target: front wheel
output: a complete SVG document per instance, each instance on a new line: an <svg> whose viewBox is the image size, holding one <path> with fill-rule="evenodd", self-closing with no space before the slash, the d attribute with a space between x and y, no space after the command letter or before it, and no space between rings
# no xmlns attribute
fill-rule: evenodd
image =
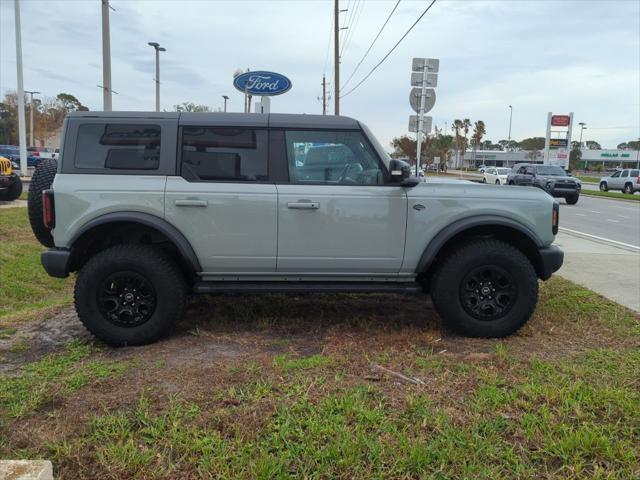
<svg viewBox="0 0 640 480"><path fill-rule="evenodd" d="M566 203L570 205L574 205L578 202L579 196L580 195L574 195L566 198Z"/></svg>
<svg viewBox="0 0 640 480"><path fill-rule="evenodd" d="M501 184L499 179L498 178L495 182L496 185L500 185Z"/></svg>
<svg viewBox="0 0 640 480"><path fill-rule="evenodd" d="M90 259L82 268L78 274L74 293L76 310L80 320L88 330L105 343L115 346L148 344L158 339L180 320L184 309L186 294L186 287L181 271L175 263L162 252L146 245L136 244L121 244L102 251Z"/></svg>
<svg viewBox="0 0 640 480"><path fill-rule="evenodd" d="M19 198L23 191L23 187L21 179L17 176L15 176L13 184L3 192L0 192L0 200L7 201L13 201Z"/></svg>
<svg viewBox="0 0 640 480"><path fill-rule="evenodd" d="M608 191L608 187L606 182L601 182L599 186L600 191L606 192Z"/></svg>
<svg viewBox="0 0 640 480"><path fill-rule="evenodd" d="M483 183L487 183L486 177L483 177L482 182Z"/></svg>
<svg viewBox="0 0 640 480"><path fill-rule="evenodd" d="M447 256L437 269L433 278L431 293L436 310L446 323L461 334L473 337L504 337L517 331L531 316L536 306L538 294L538 284L536 272L527 257L519 250L509 244L496 240L483 240L458 247Z"/></svg>
<svg viewBox="0 0 640 480"><path fill-rule="evenodd" d="M628 194L633 194L633 188L632 184L628 183L624 186L623 193Z"/></svg>

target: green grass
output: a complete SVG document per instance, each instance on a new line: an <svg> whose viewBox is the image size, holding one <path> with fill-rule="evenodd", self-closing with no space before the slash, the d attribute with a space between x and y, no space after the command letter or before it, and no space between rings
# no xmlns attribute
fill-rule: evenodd
<svg viewBox="0 0 640 480"><path fill-rule="evenodd" d="M71 302L71 293L72 283L70 279L57 279L49 276L44 270L40 262L40 253L45 249L36 240L30 229L26 208L9 208L0 210L0 277L2 284L2 301L0 305L0 320L7 316L14 316L43 308L65 304Z"/></svg>
<svg viewBox="0 0 640 480"><path fill-rule="evenodd" d="M597 190L583 190L581 191L581 195L594 196L610 198L627 200L636 201L640 201L640 194L625 194L621 192L611 192L613 191L604 192Z"/></svg>
<svg viewBox="0 0 640 480"><path fill-rule="evenodd" d="M601 177L587 176L580 175L576 175L575 177L584 182L591 183L599 183Z"/></svg>
<svg viewBox="0 0 640 480"><path fill-rule="evenodd" d="M91 382L123 374L129 367L130 363L98 360L88 358L96 354L98 350L90 345L79 342L72 342L67 345L65 352L61 354L50 355L39 361L27 365L21 375L2 379L0 383L0 424L5 423L11 418L23 417L46 404L52 402L58 397L62 397L83 387Z"/></svg>

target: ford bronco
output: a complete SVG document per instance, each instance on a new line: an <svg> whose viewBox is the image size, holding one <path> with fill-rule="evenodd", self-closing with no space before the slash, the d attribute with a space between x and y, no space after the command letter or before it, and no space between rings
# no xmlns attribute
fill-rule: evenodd
<svg viewBox="0 0 640 480"><path fill-rule="evenodd" d="M30 185L29 214L34 234L49 249L42 254L42 264L50 275L63 278L76 271L75 305L80 321L97 337L113 346L153 343L180 319L189 293L349 292L430 293L436 310L449 326L466 336L501 337L517 331L530 317L537 303L538 279L547 280L562 264L563 252L552 244L558 228L559 208L553 198L540 189L507 188L459 181L418 182L405 162L392 160L365 125L348 117L287 114L74 112L65 119L60 159L43 159Z"/></svg>

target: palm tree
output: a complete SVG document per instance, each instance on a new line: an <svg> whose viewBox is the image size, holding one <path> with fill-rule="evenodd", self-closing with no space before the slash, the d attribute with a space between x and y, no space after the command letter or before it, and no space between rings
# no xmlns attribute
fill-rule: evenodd
<svg viewBox="0 0 640 480"><path fill-rule="evenodd" d="M468 147L468 139L467 139L470 127L471 127L471 123L470 119L466 118L462 121L464 132L463 153L463 159Z"/></svg>
<svg viewBox="0 0 640 480"><path fill-rule="evenodd" d="M481 120L479 120L474 123L474 127L473 134L471 140L473 147L473 159L475 165L477 150L481 143L483 137L486 132L485 123Z"/></svg>
<svg viewBox="0 0 640 480"><path fill-rule="evenodd" d="M456 151L456 164L459 165L459 154L461 146L461 139L460 130L464 128L463 120L456 119L452 124L452 129L455 133L454 143Z"/></svg>

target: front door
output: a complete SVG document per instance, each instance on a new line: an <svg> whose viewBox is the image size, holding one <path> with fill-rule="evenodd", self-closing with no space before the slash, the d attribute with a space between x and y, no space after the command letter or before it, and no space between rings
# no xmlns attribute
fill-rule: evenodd
<svg viewBox="0 0 640 480"><path fill-rule="evenodd" d="M268 182L268 167L267 130L248 127L226 127L187 125L182 127L181 152L181 170L179 176L168 176L165 197L165 218L183 232L194 249L204 272L209 276L217 274L236 274L240 277L274 272L276 268L277 234L277 193L275 185Z"/></svg>
<svg viewBox="0 0 640 480"><path fill-rule="evenodd" d="M403 261L407 211L407 197L403 187L386 184L385 168L364 135L359 131L314 131L288 130L285 135L290 180L289 184L278 184L278 272L299 272L319 276L346 275L360 277L379 274L394 275L398 273Z"/></svg>

